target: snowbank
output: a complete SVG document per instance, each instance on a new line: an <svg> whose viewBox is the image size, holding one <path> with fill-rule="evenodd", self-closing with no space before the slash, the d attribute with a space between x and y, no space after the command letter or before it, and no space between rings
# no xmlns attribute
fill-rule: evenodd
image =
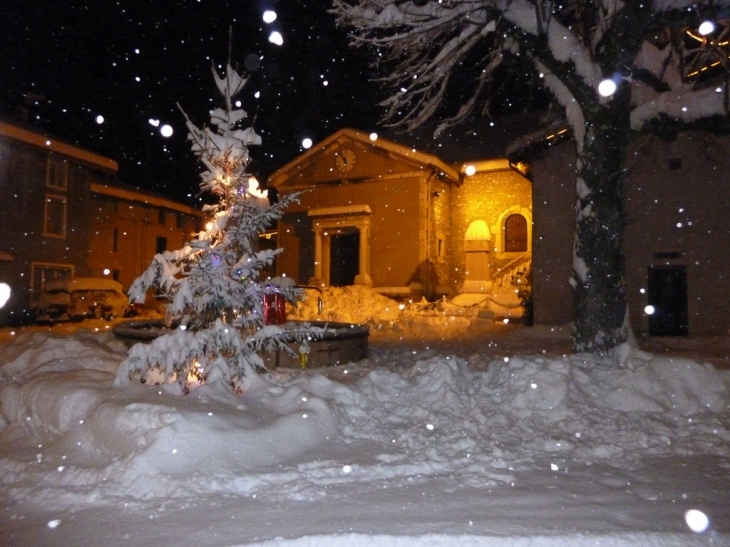
<svg viewBox="0 0 730 547"><path fill-rule="evenodd" d="M295 460L327 440L332 443L366 441L381 448L371 461L357 463L357 475L377 479L458 472L467 481L479 485L513 481L511 472L539 467L583 465L602 461L629 464L647 456L727 454L730 374L689 360L660 358L637 352L628 368L603 367L576 356L555 360L518 356L491 363L486 373L474 371L464 359L436 356L399 371L375 368L354 384L337 383L320 374L283 371L272 377L256 377L251 389L241 398L203 385L186 398L166 393L165 386L134 385L124 389L112 389L111 359L120 358L116 342L104 346L101 336L90 349L88 332L57 338L39 334L3 347L2 356L17 356L2 367L4 382L0 396L6 429L21 428L31 438L42 439L47 447L81 438L82 454L66 453L64 477L76 483L85 480L72 475L83 471L89 450L95 454L94 466L107 466L106 490L113 484L127 494L143 496L160 495L150 479L149 490L127 490L129 474L167 475L174 482L173 490L199 494L220 491L218 482L190 480L207 467L215 476L230 474L232 482L223 489L237 492L238 475ZM349 480L337 462L320 461L308 470L307 480ZM175 484L173 477L187 477L183 484ZM280 480L297 482L298 478L287 476Z"/></svg>
<svg viewBox="0 0 730 547"><path fill-rule="evenodd" d="M397 321L401 311L399 303L394 300L379 294L364 286L355 285L343 287L324 287L320 290L306 289L306 301L298 303L296 308L289 307L287 313L289 318L310 321L328 321L361 324L372 324ZM320 314L318 307L318 299L322 300L322 310Z"/></svg>
<svg viewBox="0 0 730 547"><path fill-rule="evenodd" d="M134 511L148 512L152 504L186 506L210 499L216 504L247 503L247 512L262 507L291 507L320 523L319 528L282 521L268 529L287 532L279 540L259 525L245 542L279 546L322 545L585 545L584 539L614 545L692 545L675 522L663 526L658 512L648 530L610 514L620 510L603 498L627 481L606 478L612 468L630 474L652 462L698 458L714 464L714 472L727 477L730 466L730 373L684 358L659 357L636 351L630 354L625 367L601 366L584 357L513 356L491 361L485 371L478 370L483 356L476 354L466 359L441 353L424 358L407 351L398 356L399 366L376 366L372 360L321 370L283 370L253 379L251 390L240 396L203 385L184 398L152 385L112 386L115 365L124 357L119 343L109 336L79 332L75 335L29 334L0 347L0 481L8 504L31 504L35 511L75 513L86 508L114 513L122 500ZM595 468L598 502L584 501L601 514L588 537L565 528L544 536L498 526L501 538L485 544L490 528L438 535L433 526L391 523L393 533L378 536L378 511L362 511L358 518L337 504L353 497L380 506L415 503L421 494L444 499L442 519L452 520L475 503L514 504L515 487L541 526L551 526L550 503L541 497L554 479L563 481L554 503L582 495ZM661 488L644 472L642 488L634 504L663 502ZM359 518L374 534L350 534L333 523ZM332 514L319 513L312 502L325 503Z"/></svg>
<svg viewBox="0 0 730 547"><path fill-rule="evenodd" d="M333 536L309 536L291 540L277 539L261 543L259 547L421 547L585 547L590 540L590 545L615 547L636 546L689 547L687 536L678 534L664 537L657 544L657 538L651 534L612 534L604 536L588 538L582 534L558 538L546 536L515 538L488 538L467 535L459 536L437 534L413 537L361 534L349 534Z"/></svg>
<svg viewBox="0 0 730 547"><path fill-rule="evenodd" d="M307 289L307 299L295 308L288 308L288 318L309 321L330 321L371 325L371 336L378 340L395 340L419 338L448 339L463 337L473 322L476 310L465 312L463 307L446 305L446 309L439 304L430 304L426 302L399 302L375 292L371 289L363 286L349 286L345 287L324 287L322 291ZM491 327L491 321L482 321L480 325L481 332ZM318 308L318 300L322 300L322 312Z"/></svg>

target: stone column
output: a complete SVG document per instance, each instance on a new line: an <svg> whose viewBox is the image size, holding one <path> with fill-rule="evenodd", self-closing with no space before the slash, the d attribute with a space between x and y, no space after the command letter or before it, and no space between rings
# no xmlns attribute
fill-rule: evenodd
<svg viewBox="0 0 730 547"><path fill-rule="evenodd" d="M314 238L314 276L309 279L309 285L322 286L322 263L323 259L322 254L322 228L313 228Z"/></svg>
<svg viewBox="0 0 730 547"><path fill-rule="evenodd" d="M373 283L370 273L370 247L369 236L370 228L368 223L361 223L358 227L360 233L359 250L359 270L358 274L355 278L355 284L372 287Z"/></svg>

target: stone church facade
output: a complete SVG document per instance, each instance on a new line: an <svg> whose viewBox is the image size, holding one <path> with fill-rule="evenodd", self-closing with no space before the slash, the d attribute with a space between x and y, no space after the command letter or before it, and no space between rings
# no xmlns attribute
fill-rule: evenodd
<svg viewBox="0 0 730 547"><path fill-rule="evenodd" d="M385 294L433 298L465 292L490 294L496 284L503 285L516 270L530 268L532 246L532 187L530 182L505 159L468 162L452 166L433 155L351 129L342 129L316 145L270 176L267 185L280 193L299 193L299 203L289 208L278 225L278 245L286 250L277 258L277 274L291 276L298 284L319 286L361 284Z"/></svg>

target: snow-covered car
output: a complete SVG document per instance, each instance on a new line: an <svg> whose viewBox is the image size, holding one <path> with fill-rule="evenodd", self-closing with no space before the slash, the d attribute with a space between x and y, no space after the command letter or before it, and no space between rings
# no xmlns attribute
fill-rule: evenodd
<svg viewBox="0 0 730 547"><path fill-rule="evenodd" d="M81 277L75 277L69 279L47 283L44 291L40 296L37 309L36 321L40 323L48 323L71 320L78 321L88 318L103 318L107 320L132 314L132 310L119 282L110 279Z"/></svg>

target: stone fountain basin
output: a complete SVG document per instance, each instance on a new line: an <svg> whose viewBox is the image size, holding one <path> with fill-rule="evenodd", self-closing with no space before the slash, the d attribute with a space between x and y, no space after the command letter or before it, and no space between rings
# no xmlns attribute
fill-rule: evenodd
<svg viewBox="0 0 730 547"><path fill-rule="evenodd" d="M314 327L319 327L327 330L320 337L309 342L310 351L307 357L307 368L333 366L361 360L367 358L368 350L369 325L316 321L289 321L280 327L286 330L293 330L306 323ZM140 342L150 342L160 336L170 332L162 320L129 320L116 323L112 330L116 337L122 341L129 347ZM283 349L272 353L261 354L267 367L271 369L279 367L292 368L300 367L299 348L301 344L293 340L285 345L294 351L294 356Z"/></svg>

